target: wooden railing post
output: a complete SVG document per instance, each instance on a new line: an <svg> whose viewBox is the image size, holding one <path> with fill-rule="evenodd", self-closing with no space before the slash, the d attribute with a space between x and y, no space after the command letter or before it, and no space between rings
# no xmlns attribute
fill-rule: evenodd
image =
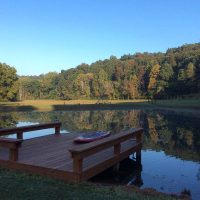
<svg viewBox="0 0 200 200"><path fill-rule="evenodd" d="M117 143L119 144L115 144L114 147L114 152L115 156L120 155L121 149L121 143ZM117 164L113 166L113 170L116 172L118 172L119 171L120 163L117 163Z"/></svg>
<svg viewBox="0 0 200 200"><path fill-rule="evenodd" d="M119 143L117 144L115 144L114 147L114 154L116 155L120 154L121 150L121 144Z"/></svg>
<svg viewBox="0 0 200 200"><path fill-rule="evenodd" d="M60 134L60 126L56 125L55 128L55 134Z"/></svg>
<svg viewBox="0 0 200 200"><path fill-rule="evenodd" d="M79 182L81 181L82 172L83 162L83 158L75 157L73 159L73 172L75 173L75 177L74 181L78 183Z"/></svg>
<svg viewBox="0 0 200 200"><path fill-rule="evenodd" d="M81 158L74 158L73 161L73 168L74 172L79 173L83 172L82 171L83 159Z"/></svg>
<svg viewBox="0 0 200 200"><path fill-rule="evenodd" d="M136 162L137 164L141 164L141 149L137 151L136 152ZM136 141L137 143L141 143L142 141L142 133L140 132L138 133L137 133L136 137Z"/></svg>
<svg viewBox="0 0 200 200"><path fill-rule="evenodd" d="M140 150L136 152L136 162L137 164L141 164L141 150Z"/></svg>
<svg viewBox="0 0 200 200"><path fill-rule="evenodd" d="M21 132L17 132L17 139L23 139L23 132L19 131Z"/></svg>
<svg viewBox="0 0 200 200"><path fill-rule="evenodd" d="M139 133L137 133L136 137L136 141L137 143L141 143L142 137L142 135L140 131Z"/></svg>

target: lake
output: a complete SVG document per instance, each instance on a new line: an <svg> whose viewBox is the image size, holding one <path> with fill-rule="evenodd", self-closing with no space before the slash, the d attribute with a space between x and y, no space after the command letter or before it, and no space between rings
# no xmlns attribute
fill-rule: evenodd
<svg viewBox="0 0 200 200"><path fill-rule="evenodd" d="M62 121L62 133L71 132L78 135L81 132L96 130L111 130L113 134L119 131L127 129L131 127L144 127L142 155L142 165L140 169L136 168L131 163L124 172L122 166L122 176L112 178L112 176L102 174L100 178L97 177L95 181L109 182L119 184L135 184L142 188L154 188L162 192L179 194L184 191L190 192L193 199L200 199L200 113L167 111L165 110L105 110L97 111L64 111L42 112L26 112L0 113L0 128L20 126L39 123L51 122L57 120ZM53 133L53 130L44 130L40 131L31 132L23 134L25 139ZM134 177L138 177L139 173L139 177L136 182ZM125 171L129 173L124 173ZM8 136L12 137L16 136Z"/></svg>

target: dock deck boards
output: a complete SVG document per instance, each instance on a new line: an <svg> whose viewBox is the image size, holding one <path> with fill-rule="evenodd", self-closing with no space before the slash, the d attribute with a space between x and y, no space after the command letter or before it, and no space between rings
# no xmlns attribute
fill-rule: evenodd
<svg viewBox="0 0 200 200"><path fill-rule="evenodd" d="M58 178L63 179L69 181L77 181L77 173L74 172L73 165L73 159L69 150L81 145L89 145L87 144L77 144L73 142L73 141L77 134L64 133L66 134L54 134L31 139L24 140L19 150L19 154L18 161L9 161L9 150L5 148L0 148L0 166L5 167L11 169L15 169L28 172L35 174L39 174ZM114 152L114 146L110 147L86 157L83 160L82 167L82 171L78 180L79 181L86 180L90 178L115 164L124 159L129 155L134 152L138 151L138 149L141 149L141 143L137 143L135 139L130 139L121 143L121 152L120 157L116 160Z"/></svg>

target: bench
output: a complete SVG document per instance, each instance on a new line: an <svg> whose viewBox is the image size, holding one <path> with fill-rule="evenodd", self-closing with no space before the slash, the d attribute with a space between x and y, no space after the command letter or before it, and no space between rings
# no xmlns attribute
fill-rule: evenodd
<svg viewBox="0 0 200 200"><path fill-rule="evenodd" d="M17 134L17 139L0 137L0 147L6 148L9 149L9 160L12 161L17 161L18 159L18 154L19 148L21 145L23 141L23 133L26 132L34 131L39 130L53 128L55 128L55 134L60 134L60 130L61 124L60 122L55 122L53 123L48 123L32 125L19 127L14 128L10 128L0 129L0 136L3 136L13 134Z"/></svg>
<svg viewBox="0 0 200 200"><path fill-rule="evenodd" d="M135 128L129 130L120 132L120 133L104 138L95 142L88 143L83 145L77 145L70 149L69 150L71 154L71 156L73 160L73 170L76 175L76 181L78 182L82 179L86 179L93 176L99 169L99 172L102 171L110 166L115 164L119 162L124 158L129 155L131 154L129 153L133 150L132 148L123 153L121 150L121 144L126 141L131 139L135 139L135 144L133 148L136 150L136 160L140 160L141 162L141 149L142 143L141 139L143 130L142 128L133 129ZM83 162L84 158L97 153L110 147L114 147L113 149L114 153L113 157L108 160L105 161L105 163L101 163L99 167L95 166L94 169L88 169L86 173L88 177L84 177L83 164Z"/></svg>

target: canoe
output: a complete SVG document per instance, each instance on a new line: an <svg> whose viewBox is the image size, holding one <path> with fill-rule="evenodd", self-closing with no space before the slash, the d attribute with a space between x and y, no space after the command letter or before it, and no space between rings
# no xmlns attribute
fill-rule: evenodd
<svg viewBox="0 0 200 200"><path fill-rule="evenodd" d="M91 132L82 134L76 138L75 137L74 142L81 143L86 143L95 141L109 136L111 133L110 131L104 132L106 131L98 131L94 132Z"/></svg>

